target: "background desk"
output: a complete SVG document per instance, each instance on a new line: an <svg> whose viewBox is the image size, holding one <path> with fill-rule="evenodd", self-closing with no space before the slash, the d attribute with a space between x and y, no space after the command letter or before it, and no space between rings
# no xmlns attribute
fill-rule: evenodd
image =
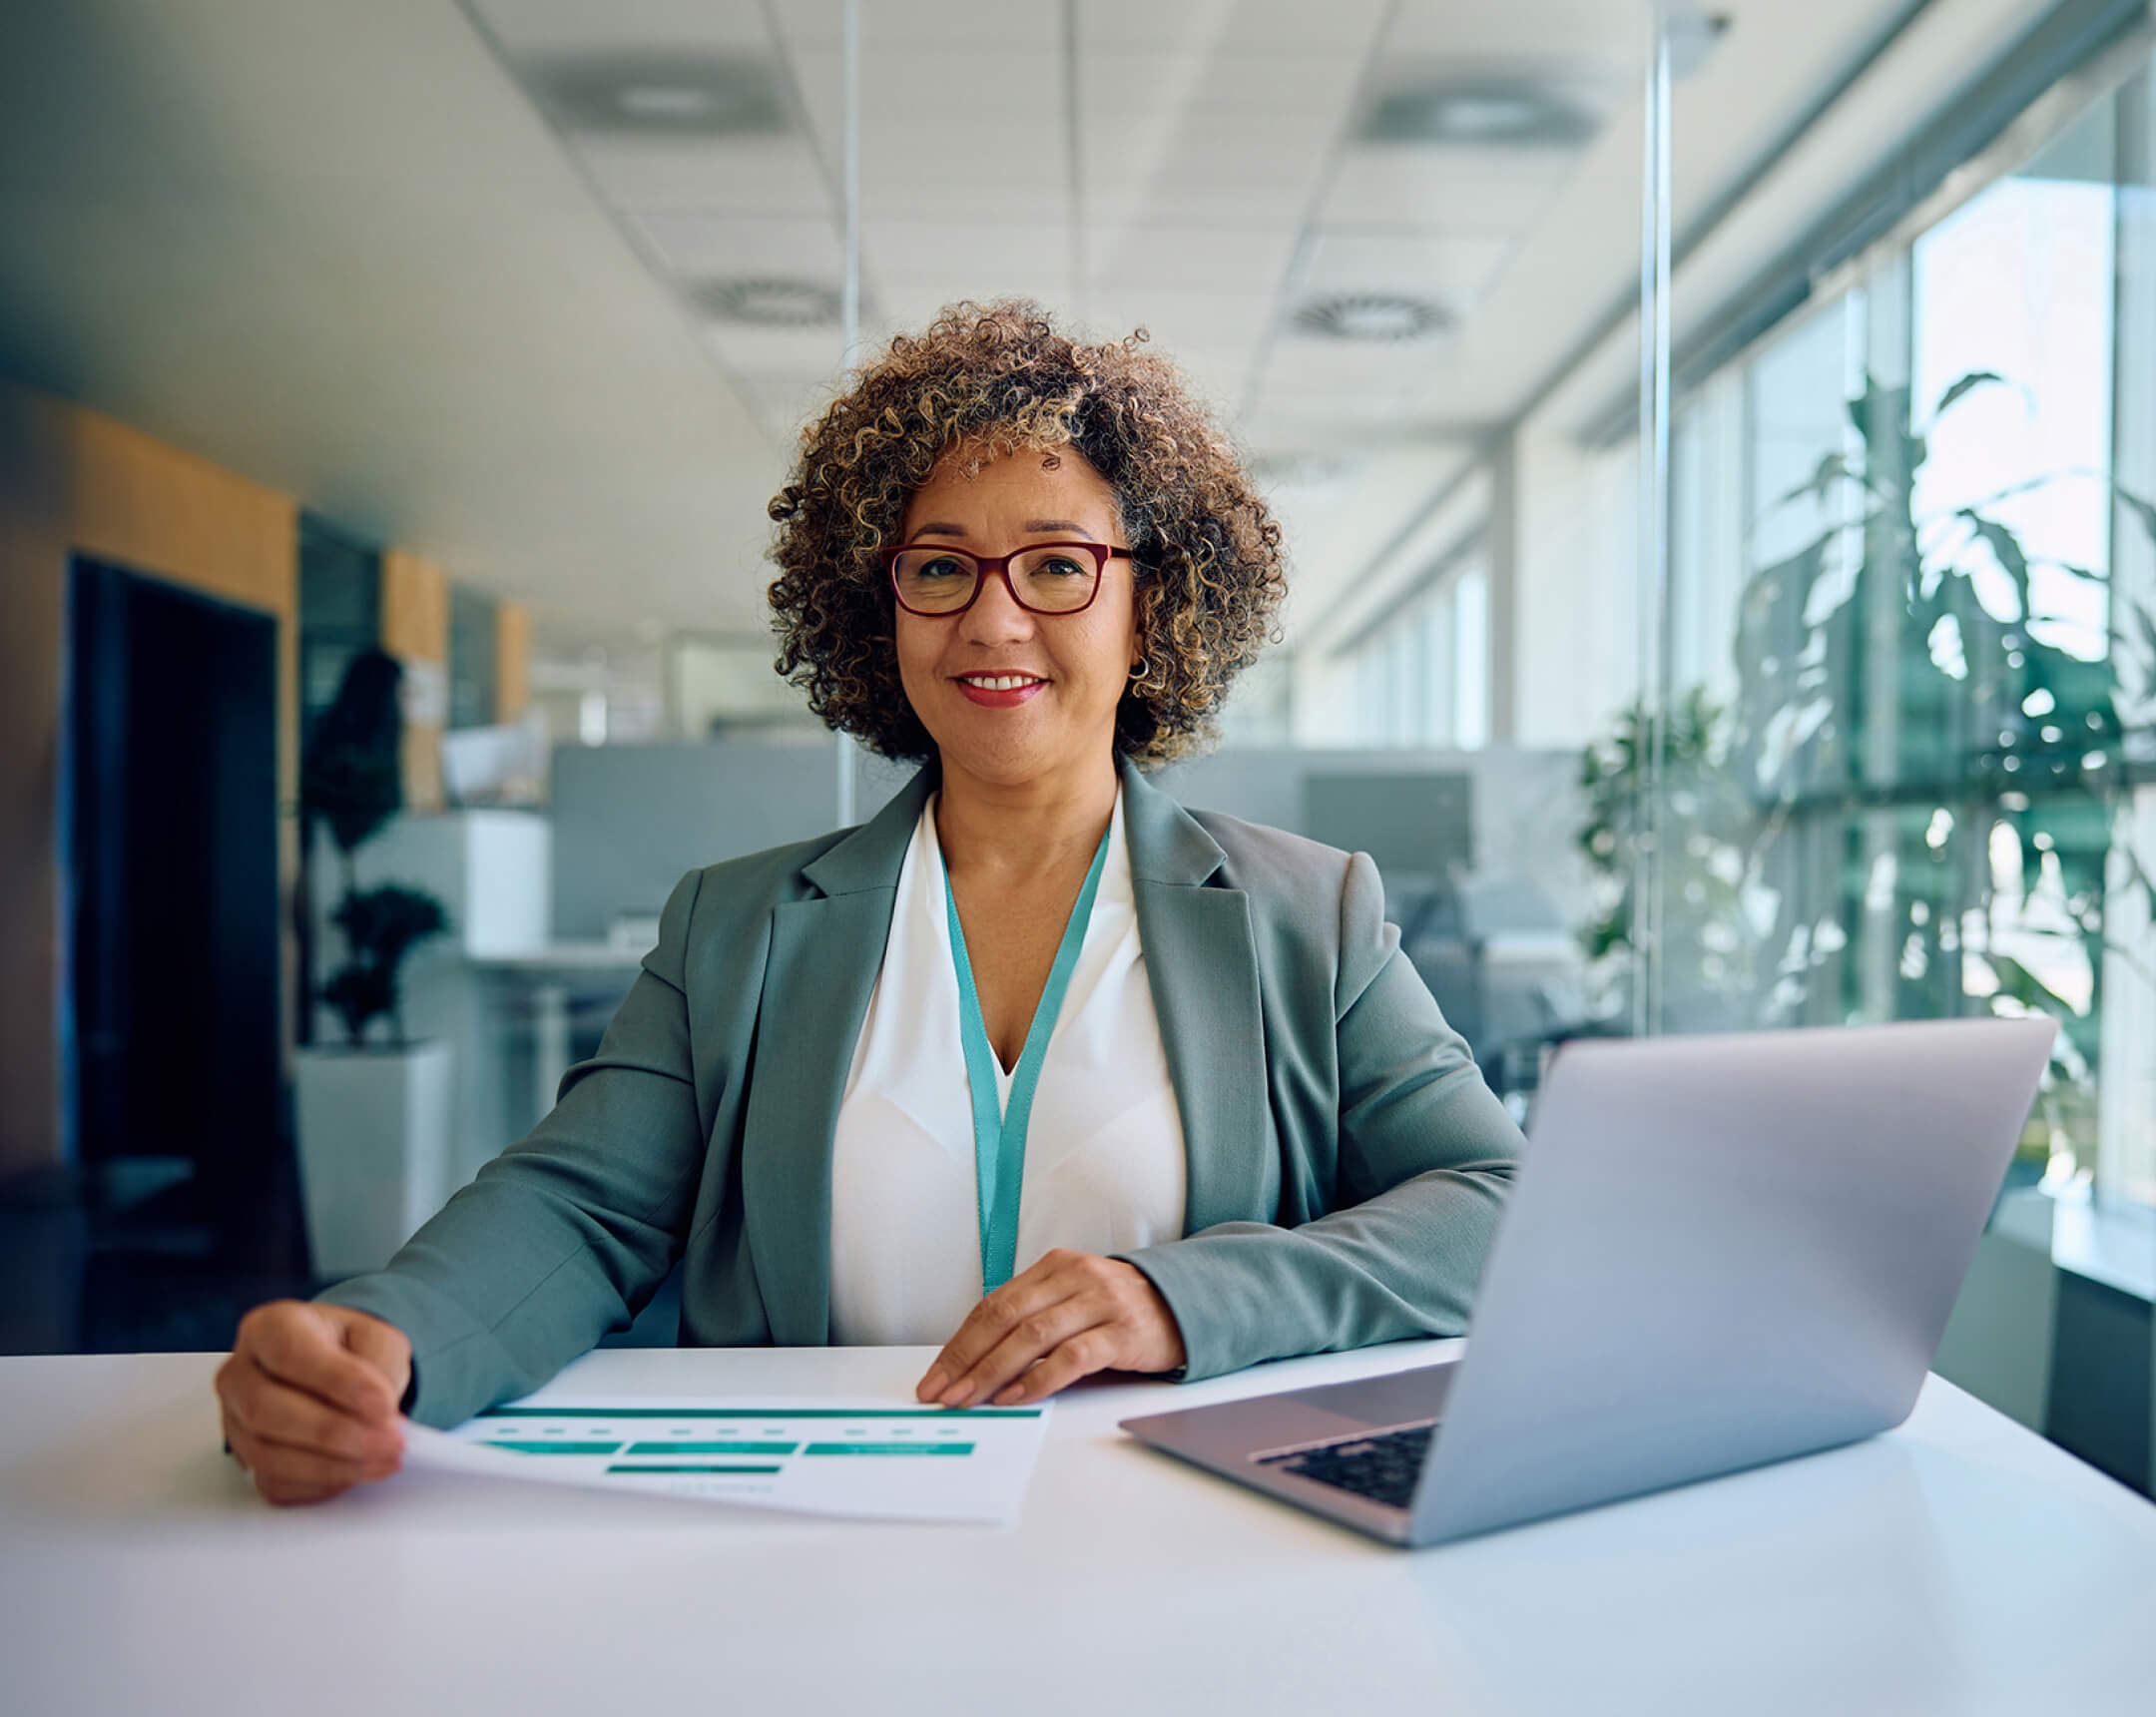
<svg viewBox="0 0 2156 1717"><path fill-rule="evenodd" d="M1114 1429L1131 1412L1397 1369L1443 1352L1439 1344L1299 1361L1198 1386L1099 1385L1064 1398L1017 1529L888 1526L743 1516L714 1507L409 1474L314 1510L271 1510L219 1452L208 1355L0 1359L0 1705L11 1717L285 1713L605 1714L977 1711L1266 1713L2005 1713L2092 1717L2156 1711L2156 1509L1935 1378L1902 1431L1850 1449L1430 1552L1390 1550L1141 1449ZM926 1364L928 1350L620 1351L580 1361L560 1386L609 1394L903 1392Z"/></svg>

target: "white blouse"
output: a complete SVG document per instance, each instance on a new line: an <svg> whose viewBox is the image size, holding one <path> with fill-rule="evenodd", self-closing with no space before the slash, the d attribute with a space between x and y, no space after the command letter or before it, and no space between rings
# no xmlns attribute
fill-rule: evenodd
<svg viewBox="0 0 2156 1717"><path fill-rule="evenodd" d="M982 1294L973 1128L932 795L905 854L879 976L860 1032L835 1127L829 1252L831 1341L839 1345L941 1345L955 1332ZM1182 1236L1187 1174L1181 1125L1140 945L1119 788L1103 870L1079 958L1044 1057L1029 1122L1014 1272L1059 1246L1101 1254L1133 1250ZM999 1097L1007 1104L1011 1074L998 1066Z"/></svg>

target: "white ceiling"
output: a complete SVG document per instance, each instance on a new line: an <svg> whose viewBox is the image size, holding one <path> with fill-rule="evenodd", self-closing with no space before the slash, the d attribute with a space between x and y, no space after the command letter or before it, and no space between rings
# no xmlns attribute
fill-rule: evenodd
<svg viewBox="0 0 2156 1717"><path fill-rule="evenodd" d="M768 328L714 315L695 288L760 280L838 287L841 79L838 0L81 0L0 13L0 369L126 418L542 611L551 634L759 627L766 514L796 428L839 378L837 327ZM862 253L868 339L917 324L954 297L1029 293L1104 335L1142 325L1189 369L1267 471L1289 530L1301 610L1326 600L1610 311L1636 271L1641 0L862 0ZM1880 0L1730 0L1733 27L1678 104L1678 225L1753 167L1778 134L1842 77L1883 21ZM751 136L627 137L543 109L551 69L621 55L747 68L779 92L776 126ZM1600 124L1583 144L1536 148L1358 141L1371 105L1418 89L1545 91ZM1374 291L1430 299L1453 325L1419 342L1357 344L1299 331L1292 312L1314 296Z"/></svg>

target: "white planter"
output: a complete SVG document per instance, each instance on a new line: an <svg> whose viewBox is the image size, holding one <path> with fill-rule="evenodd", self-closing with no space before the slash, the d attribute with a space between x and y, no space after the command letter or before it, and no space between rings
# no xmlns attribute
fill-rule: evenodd
<svg viewBox="0 0 2156 1717"><path fill-rule="evenodd" d="M454 1056L450 1043L429 1040L402 1049L310 1047L296 1054L296 1115L299 1168L313 1273L319 1278L337 1278L377 1269L446 1199L455 1101Z"/></svg>

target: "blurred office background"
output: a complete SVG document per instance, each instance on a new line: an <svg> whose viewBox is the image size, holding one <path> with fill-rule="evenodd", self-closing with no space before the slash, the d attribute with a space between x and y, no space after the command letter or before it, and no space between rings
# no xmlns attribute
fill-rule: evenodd
<svg viewBox="0 0 2156 1717"><path fill-rule="evenodd" d="M1373 853L1408 954L1523 1119L1550 1050L1572 1036L2047 1011L2061 1045L1948 1334L1942 1371L2128 1483L2150 1487L2156 1191L2156 18L2125 0L1332 1L894 0L11 0L0 28L0 1352L223 1347L246 1305L368 1266L537 1114L561 1069L596 1040L683 869L868 816L904 776L824 734L772 669L761 558L794 438L861 355L955 299L1026 294L1100 337L1148 328L1241 439L1287 530L1293 592L1280 643L1234 694L1220 750L1165 777L1181 798ZM323 987L437 907L446 926L403 961L401 1006L356 1053ZM386 746L400 798L368 811Z"/></svg>

